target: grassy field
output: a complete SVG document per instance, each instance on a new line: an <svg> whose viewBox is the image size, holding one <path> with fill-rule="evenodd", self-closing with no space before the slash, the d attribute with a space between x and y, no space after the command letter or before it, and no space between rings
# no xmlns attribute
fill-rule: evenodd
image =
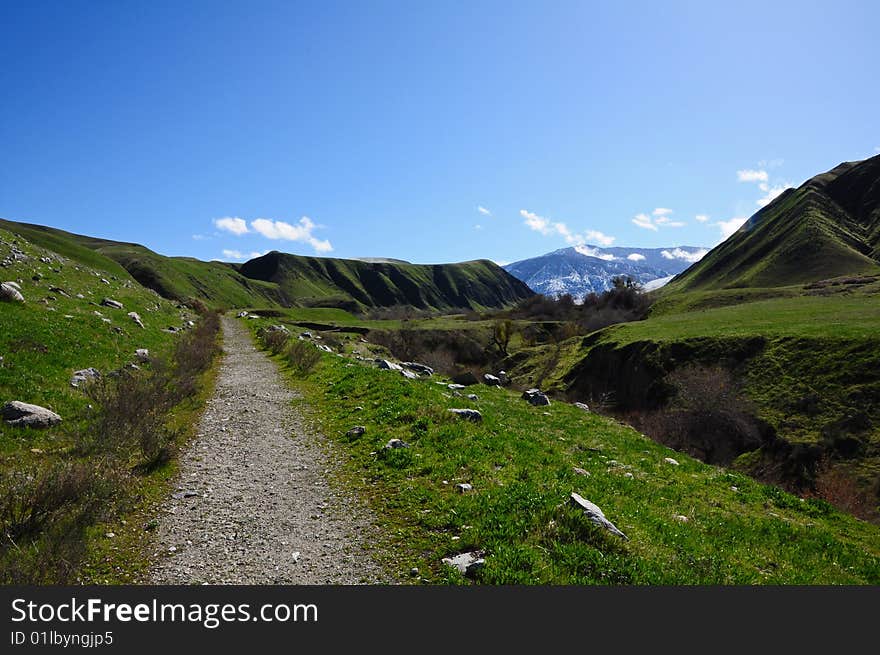
<svg viewBox="0 0 880 655"><path fill-rule="evenodd" d="M393 371L378 370L334 355L324 355L316 371L303 379L288 369L291 384L303 392L302 407L347 456L337 471L340 484L352 485L368 500L386 537L387 564L401 577L417 567L415 580L430 583L460 583L466 580L440 562L443 557L474 549L486 551L486 565L477 581L487 584L873 584L880 582L880 529L838 512L823 501L799 498L736 473L704 464L655 443L628 427L564 403L534 408L507 390L479 386L467 389L479 395L477 402L456 396L433 379L408 381ZM629 538L628 542L597 528L567 502L572 490L593 501ZM483 412L483 423L461 422L446 410L453 407L473 407ZM403 439L412 447L384 452L382 447L391 438ZM355 440L344 435L354 425L364 425L366 433ZM456 493L456 483L472 483L472 492ZM677 467L664 461L671 456L681 464ZM587 470L588 476L576 474L574 466Z"/></svg>

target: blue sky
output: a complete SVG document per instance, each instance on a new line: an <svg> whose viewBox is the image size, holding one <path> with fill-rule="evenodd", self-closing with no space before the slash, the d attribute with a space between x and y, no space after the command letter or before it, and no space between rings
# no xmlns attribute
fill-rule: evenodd
<svg viewBox="0 0 880 655"><path fill-rule="evenodd" d="M880 153L878 3L738 2L352 2L3 2L0 9L0 216L145 245L164 254L230 260L272 250L343 257L388 256L419 262L458 261L486 257L506 263L577 243L648 247L684 245L712 246L775 193L842 162Z"/></svg>

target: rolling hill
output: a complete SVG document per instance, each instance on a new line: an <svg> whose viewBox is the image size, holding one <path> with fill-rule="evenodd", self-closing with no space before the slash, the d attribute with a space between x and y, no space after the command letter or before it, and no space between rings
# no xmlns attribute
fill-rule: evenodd
<svg viewBox="0 0 880 655"><path fill-rule="evenodd" d="M796 189L789 189L746 221L739 230L669 285L667 291L689 291L705 289L768 288L807 284L841 276L872 275L880 273L880 155L863 161L842 163L829 171L811 178Z"/></svg>
<svg viewBox="0 0 880 655"><path fill-rule="evenodd" d="M54 228L0 219L0 228L20 234L31 242L95 267L132 277L143 286L154 290L164 297L181 301L194 297L216 307L316 306L345 308L351 311L403 305L434 311L498 308L534 295L527 286L488 260L452 264L418 265L396 260L352 260L297 256L274 251L244 264L234 264L183 257L166 257L138 244L126 243L74 234Z"/></svg>

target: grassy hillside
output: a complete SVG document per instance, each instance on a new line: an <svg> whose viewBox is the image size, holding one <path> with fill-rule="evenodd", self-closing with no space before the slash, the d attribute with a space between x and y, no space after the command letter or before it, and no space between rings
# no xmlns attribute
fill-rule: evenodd
<svg viewBox="0 0 880 655"><path fill-rule="evenodd" d="M701 289L764 288L803 284L846 275L875 275L880 273L880 209L880 155L861 162L845 163L828 172L812 178L796 189L787 191L754 215L733 235L673 281L661 295Z"/></svg>
<svg viewBox="0 0 880 655"><path fill-rule="evenodd" d="M241 273L250 278L275 283L289 301L301 305L333 305L352 310L400 305L425 310L480 309L502 307L533 295L527 286L490 261L483 260L453 264L423 265L295 256L274 251L240 266Z"/></svg>
<svg viewBox="0 0 880 655"><path fill-rule="evenodd" d="M124 580L143 541L142 525L132 521L119 523L119 517L162 496L174 465L170 461L135 476L129 468L140 462L136 455L107 452L115 445L94 428L104 409L81 387L70 386L73 372L94 366L105 380L130 364L142 367L138 374L163 376L163 367L189 330L187 321L199 319L195 312L137 284L119 265L100 254L52 234L37 233L33 243L22 230L8 231L0 226L0 259L12 262L0 269L0 281L18 282L26 302L0 302L0 404L15 400L47 407L62 416L61 424L40 430L0 425L0 581L46 583ZM186 433L198 408L189 400L156 416L157 421ZM137 421L151 410L133 401L125 415ZM146 388L139 396L149 402L162 399L163 389ZM141 362L134 351L146 347L154 364ZM101 305L105 297L122 303L123 310ZM136 311L145 327L139 327L127 313ZM108 539L104 532L112 532L121 539ZM114 524L100 528L104 520Z"/></svg>
<svg viewBox="0 0 880 655"><path fill-rule="evenodd" d="M215 307L327 307L359 312L376 307L409 306L425 311L474 310L503 307L534 294L526 286L489 260L439 265L416 265L403 262L350 260L298 256L274 252L240 265L178 257L166 257L137 244L118 242L74 234L48 227L0 220L0 227L20 234L33 243L99 268L128 276L165 297L177 300L197 298Z"/></svg>
<svg viewBox="0 0 880 655"><path fill-rule="evenodd" d="M197 298L217 307L246 307L256 305L278 306L283 300L276 286L247 278L237 271L234 265L217 262L204 262L191 258L163 256L137 244L123 243L74 234L43 226L0 220L0 227L19 234L35 244L99 268L132 278L142 285L159 293L164 297L181 301L190 298Z"/></svg>
<svg viewBox="0 0 880 655"><path fill-rule="evenodd" d="M735 472L705 464L664 447L617 422L557 401L548 407L532 407L509 390L476 386L462 393L477 393L478 401L456 396L435 378L407 381L398 372L379 370L345 357L325 354L316 371L303 379L289 370L290 382L304 393L303 405L345 458L335 475L365 495L387 537L384 550L391 568L403 577L415 566L414 582L459 583L466 580L440 562L442 558L470 550L484 550L487 564L475 580L487 584L877 584L880 579L880 529L839 512L823 501L799 498ZM567 501L572 490L600 505L608 518L630 538L628 542L597 528ZM483 413L482 423L459 421L446 409L467 406ZM391 438L401 438L412 447L384 452L382 446ZM345 354L367 347L353 338L342 343ZM355 424L366 427L364 436L352 438L344 434ZM457 493L457 483L471 483L472 491ZM271 321L249 321L254 329ZM679 466L664 461L675 457Z"/></svg>

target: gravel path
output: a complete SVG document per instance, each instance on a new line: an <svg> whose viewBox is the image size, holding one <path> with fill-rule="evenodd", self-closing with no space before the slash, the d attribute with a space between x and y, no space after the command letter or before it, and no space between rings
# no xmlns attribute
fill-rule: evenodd
<svg viewBox="0 0 880 655"><path fill-rule="evenodd" d="M224 353L214 396L207 404L196 438L181 456L178 489L161 508L156 543L157 551L150 582L157 584L355 584L387 581L364 547L371 530L368 511L358 502L329 487L324 474L333 466L326 442L309 430L291 401L296 395L284 384L274 362L254 347L247 329L235 318L223 317Z"/></svg>

